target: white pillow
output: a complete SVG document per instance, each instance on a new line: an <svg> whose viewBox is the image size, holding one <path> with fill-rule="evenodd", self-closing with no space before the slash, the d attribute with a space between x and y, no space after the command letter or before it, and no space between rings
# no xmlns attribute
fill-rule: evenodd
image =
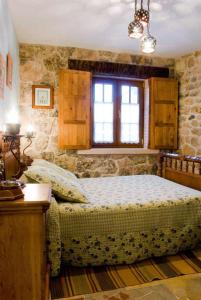
<svg viewBox="0 0 201 300"><path fill-rule="evenodd" d="M66 177L76 180L77 180L77 177L73 173L68 170L62 168L55 164L43 159L34 159L33 163L32 161L32 166L42 166L48 169L51 169L55 171L53 172L58 172L56 173L63 176Z"/></svg>
<svg viewBox="0 0 201 300"><path fill-rule="evenodd" d="M82 188L78 180L71 179L55 173L56 172L53 172L51 168L48 168L41 166L34 165L29 167L28 170L24 171L24 173L29 180L31 182L46 183L50 183L52 188L53 193L63 200L71 202L86 203L88 202L83 189Z"/></svg>

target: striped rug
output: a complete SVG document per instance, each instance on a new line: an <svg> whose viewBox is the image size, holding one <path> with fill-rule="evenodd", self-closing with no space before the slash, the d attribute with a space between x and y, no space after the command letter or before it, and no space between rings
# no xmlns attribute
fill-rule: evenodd
<svg viewBox="0 0 201 300"><path fill-rule="evenodd" d="M129 265L108 266L92 267L79 268L77 267L71 267L67 266L63 268L60 276L58 277L51 278L50 285L51 295L52 299L57 299L93 293L121 288L128 286L133 286L149 282L156 280L160 280L190 274L201 273L201 249L197 250L180 253L179 255L169 256L145 260L141 262Z"/></svg>

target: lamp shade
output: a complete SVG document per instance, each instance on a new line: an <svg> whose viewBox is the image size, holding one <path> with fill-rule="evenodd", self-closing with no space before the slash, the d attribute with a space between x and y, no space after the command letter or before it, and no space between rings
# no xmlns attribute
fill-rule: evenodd
<svg viewBox="0 0 201 300"><path fill-rule="evenodd" d="M19 134L21 125L19 124L7 123L5 127L5 134L10 135L15 135Z"/></svg>
<svg viewBox="0 0 201 300"><path fill-rule="evenodd" d="M135 38L137 39L142 37L144 29L142 24L138 21L134 21L136 20L132 21L133 22L129 23L128 30L128 36L131 38Z"/></svg>
<svg viewBox="0 0 201 300"><path fill-rule="evenodd" d="M143 53L151 54L152 53L155 51L156 43L156 39L152 36L150 34L146 34L141 40L141 48Z"/></svg>
<svg viewBox="0 0 201 300"><path fill-rule="evenodd" d="M149 11L142 8L138 10L137 10L135 14L135 20L141 23L142 23L143 26L146 26L149 22Z"/></svg>

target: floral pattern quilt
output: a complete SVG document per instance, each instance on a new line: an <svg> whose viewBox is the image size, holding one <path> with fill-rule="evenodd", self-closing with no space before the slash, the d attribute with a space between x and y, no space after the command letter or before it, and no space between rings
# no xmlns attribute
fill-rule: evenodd
<svg viewBox="0 0 201 300"><path fill-rule="evenodd" d="M47 216L47 230L49 259L51 263L53 276L58 275L61 263L65 263L77 266L111 264L132 263L150 257L177 253L178 251L195 248L201 241L201 192L189 188L175 183L154 175L137 175L133 176L105 177L98 178L78 179L88 200L87 204L77 203L58 202L53 198L52 203Z"/></svg>

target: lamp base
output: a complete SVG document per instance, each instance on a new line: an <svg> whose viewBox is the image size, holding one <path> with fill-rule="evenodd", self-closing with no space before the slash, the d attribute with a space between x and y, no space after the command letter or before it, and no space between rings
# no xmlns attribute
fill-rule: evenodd
<svg viewBox="0 0 201 300"><path fill-rule="evenodd" d="M15 181L1 181L0 184L0 201L9 201L14 200L21 199L25 196L24 195L21 188L19 183Z"/></svg>

